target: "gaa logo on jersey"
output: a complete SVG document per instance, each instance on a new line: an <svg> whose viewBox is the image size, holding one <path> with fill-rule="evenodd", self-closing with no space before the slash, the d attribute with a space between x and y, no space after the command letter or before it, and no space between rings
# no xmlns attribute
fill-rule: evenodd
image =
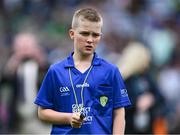
<svg viewBox="0 0 180 135"><path fill-rule="evenodd" d="M70 91L68 87L60 87L59 90L61 94L61 96L66 96L70 95Z"/></svg>

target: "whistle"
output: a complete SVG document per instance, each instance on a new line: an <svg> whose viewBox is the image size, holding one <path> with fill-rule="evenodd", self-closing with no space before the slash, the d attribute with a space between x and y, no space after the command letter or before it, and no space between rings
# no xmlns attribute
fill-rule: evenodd
<svg viewBox="0 0 180 135"><path fill-rule="evenodd" d="M81 120L85 118L85 116L82 112L80 115L80 118Z"/></svg>

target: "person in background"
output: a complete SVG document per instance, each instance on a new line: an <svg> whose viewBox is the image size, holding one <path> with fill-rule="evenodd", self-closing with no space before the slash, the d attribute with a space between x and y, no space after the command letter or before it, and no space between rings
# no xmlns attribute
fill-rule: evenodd
<svg viewBox="0 0 180 135"><path fill-rule="evenodd" d="M27 32L20 32L15 35L12 45L12 53L10 57L4 67L3 80L4 89L10 92L7 92L7 104L8 108L7 112L8 122L8 127L9 129L7 133L12 133L16 132L23 133L44 133L44 129L41 123L36 119L35 115L37 111L37 110L36 106L35 108L33 102L35 97L37 93L38 87L39 82L41 79L40 75L47 69L46 55L42 48L40 46L38 42L37 38L33 33ZM38 125L39 129L37 130L36 128ZM43 131L40 129L43 128ZM46 127L47 129L47 126L43 126Z"/></svg>
<svg viewBox="0 0 180 135"><path fill-rule="evenodd" d="M167 128L166 121L164 121L164 119L165 103L164 98L157 85L154 78L150 73L152 72L149 67L150 67L151 61L151 57L149 49L142 43L138 41L132 41L127 44L127 46L123 49L120 61L117 64L120 69L122 75L126 85L130 99L133 105L133 107L126 109L126 122L127 124L125 132L127 134L167 134ZM158 121L161 120L160 122ZM158 122L158 127L157 125Z"/></svg>

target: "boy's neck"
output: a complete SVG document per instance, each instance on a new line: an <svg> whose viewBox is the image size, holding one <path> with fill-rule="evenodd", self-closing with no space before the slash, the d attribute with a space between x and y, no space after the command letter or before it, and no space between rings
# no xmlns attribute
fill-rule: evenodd
<svg viewBox="0 0 180 135"><path fill-rule="evenodd" d="M84 72L90 67L92 62L93 56L93 54L88 56L83 56L76 53L74 53L73 56L74 64L77 69L81 72L83 73Z"/></svg>
<svg viewBox="0 0 180 135"><path fill-rule="evenodd" d="M77 53L75 53L74 52L73 57L74 62L80 62L91 63L93 58L93 54L91 55L89 55L85 56L84 54L84 56Z"/></svg>

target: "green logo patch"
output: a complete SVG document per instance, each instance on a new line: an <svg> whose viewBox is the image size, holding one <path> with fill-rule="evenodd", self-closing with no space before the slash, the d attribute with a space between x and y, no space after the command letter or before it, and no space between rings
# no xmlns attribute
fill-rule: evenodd
<svg viewBox="0 0 180 135"><path fill-rule="evenodd" d="M103 107L107 104L108 100L108 97L104 96L101 96L100 98L100 102Z"/></svg>

